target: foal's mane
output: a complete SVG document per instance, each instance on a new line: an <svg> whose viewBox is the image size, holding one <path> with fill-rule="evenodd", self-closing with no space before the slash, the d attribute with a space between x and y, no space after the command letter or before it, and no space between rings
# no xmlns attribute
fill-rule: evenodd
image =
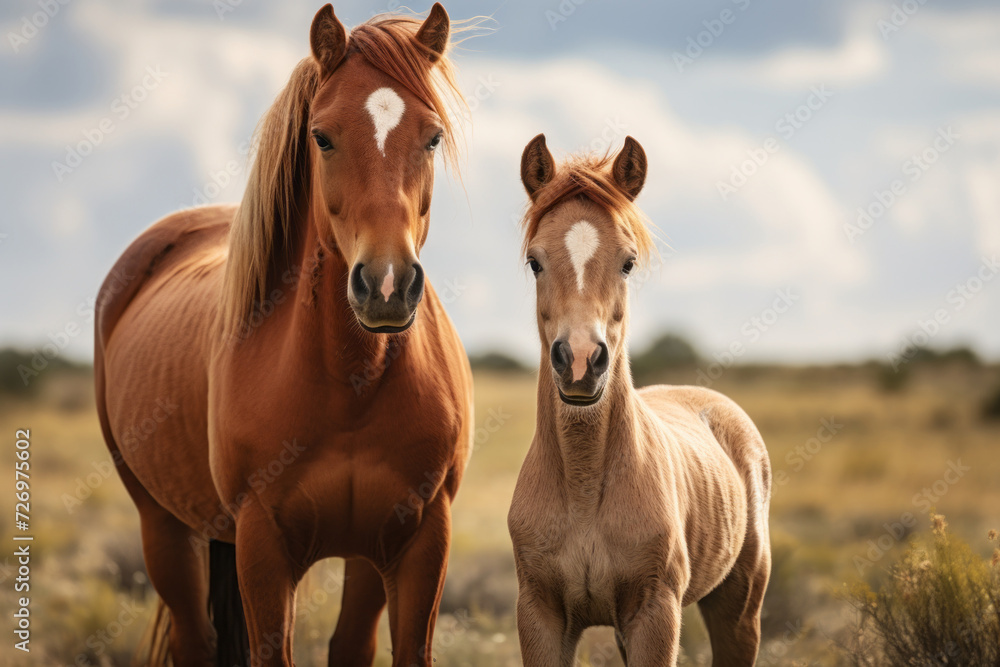
<svg viewBox="0 0 1000 667"><path fill-rule="evenodd" d="M536 234L544 216L563 203L575 199L586 199L603 208L617 225L635 242L640 261L644 262L655 250L653 238L648 226L648 219L641 210L612 179L610 168L614 157L609 153L602 155L574 155L559 164L552 179L537 191L534 201L530 203L522 221L524 232L522 255Z"/></svg>
<svg viewBox="0 0 1000 667"><path fill-rule="evenodd" d="M311 55L298 63L285 87L262 118L255 132L255 156L244 195L231 225L228 257L222 293L221 318L224 334L238 334L257 303L265 301L274 252L280 243L287 248L293 223L309 204L303 200L310 177L309 125L310 107L321 83L318 63ZM415 38L423 21L414 16L382 14L350 30L347 46L347 56L363 57L367 62L399 82L438 115L444 129L443 146L446 166L455 167L458 157L456 117L465 104L447 53L439 58Z"/></svg>

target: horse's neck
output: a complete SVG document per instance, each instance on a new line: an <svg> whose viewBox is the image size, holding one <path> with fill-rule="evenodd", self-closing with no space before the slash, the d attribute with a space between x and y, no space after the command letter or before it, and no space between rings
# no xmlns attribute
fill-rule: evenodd
<svg viewBox="0 0 1000 667"><path fill-rule="evenodd" d="M570 408L562 403L551 375L544 370L548 359L543 355L539 386L538 407L539 433L561 462L562 479L568 500L575 512L588 513L597 509L609 475L613 468L620 469L636 454L636 398L628 368L627 355L621 354L615 363L611 380L605 389L603 399L596 405L584 411Z"/></svg>
<svg viewBox="0 0 1000 667"><path fill-rule="evenodd" d="M368 333L360 327L347 299L347 285L349 270L330 233L322 240L318 231L319 227L310 214L303 224L305 231L293 248L296 265L292 270L298 272L297 290L292 319L297 351L314 364L321 364L329 375L355 385L369 387L380 378L387 366L386 362L391 337Z"/></svg>

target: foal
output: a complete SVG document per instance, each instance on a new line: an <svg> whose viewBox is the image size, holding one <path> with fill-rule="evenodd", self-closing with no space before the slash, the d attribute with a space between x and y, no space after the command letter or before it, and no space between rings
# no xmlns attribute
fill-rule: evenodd
<svg viewBox="0 0 1000 667"><path fill-rule="evenodd" d="M522 156L521 177L532 203L526 217L525 254L536 279L538 328L542 344L536 433L521 470L508 517L519 581L517 619L523 662L528 667L572 666L576 643L589 625L614 625L619 649L627 665L674 665L677 658L682 607L697 601L710 635L714 666L753 665L758 651L760 609L770 570L767 512L771 478L767 451L757 428L735 402L705 388L661 385L635 390L632 385L625 339L628 306L627 275L653 244L634 201L646 179L644 149L630 136L615 159L578 158L556 166L541 134L529 143Z"/></svg>

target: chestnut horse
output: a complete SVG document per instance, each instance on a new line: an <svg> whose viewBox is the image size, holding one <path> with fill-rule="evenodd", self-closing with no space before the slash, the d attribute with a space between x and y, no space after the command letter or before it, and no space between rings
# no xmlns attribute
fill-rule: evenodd
<svg viewBox="0 0 1000 667"><path fill-rule="evenodd" d="M174 665L291 665L296 584L313 562L333 556L347 559L342 609L329 649L330 665L370 665L374 659L377 621L388 602L394 665L430 665L432 637L449 554L451 509L471 448L471 373L460 340L416 258L427 237L436 147L454 152L449 102L458 94L447 56L452 24L438 3L423 22L411 17L381 15L347 33L328 4L318 11L310 29L311 56L300 62L258 128L257 153L240 206L208 206L172 214L150 227L125 251L101 289L96 327L95 375L100 422L118 471L140 514L144 555L150 579L169 611L169 650ZM134 428L158 421L138 439Z"/></svg>
<svg viewBox="0 0 1000 667"><path fill-rule="evenodd" d="M521 470L508 517L519 583L517 618L523 661L527 667L571 666L581 632L591 625L614 625L621 654L627 665L674 665L677 659L682 607L697 601L709 632L715 666L750 666L758 652L760 609L770 570L768 508L771 479L768 455L758 429L736 404L718 393L699 387L657 386L633 389L626 345L629 272L651 249L651 237L634 202L646 179L646 157L640 145L629 136L616 159L577 158L556 166L541 134L526 147L522 158L521 177L532 201L526 217L524 251L536 278L538 331L543 345L538 384L536 433Z"/></svg>

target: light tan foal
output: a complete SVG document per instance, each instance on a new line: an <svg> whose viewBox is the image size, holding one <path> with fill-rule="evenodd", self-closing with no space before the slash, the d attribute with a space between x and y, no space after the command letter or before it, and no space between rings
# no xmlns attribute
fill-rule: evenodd
<svg viewBox="0 0 1000 667"><path fill-rule="evenodd" d="M760 609L770 570L768 515L771 475L766 447L755 425L735 403L718 393L700 387L661 386L633 389L625 341L628 312L627 273L652 245L643 218L633 202L645 182L646 158L641 146L630 136L615 160L580 158L556 166L541 134L525 147L521 177L533 202L526 218L525 255L536 277L538 327L542 344L536 433L521 470L508 517L519 581L517 619L523 662L528 667L571 666L582 630L594 625L614 625L620 653L629 667L676 664L682 607L697 601L709 632L715 666L753 665L760 640Z"/></svg>

